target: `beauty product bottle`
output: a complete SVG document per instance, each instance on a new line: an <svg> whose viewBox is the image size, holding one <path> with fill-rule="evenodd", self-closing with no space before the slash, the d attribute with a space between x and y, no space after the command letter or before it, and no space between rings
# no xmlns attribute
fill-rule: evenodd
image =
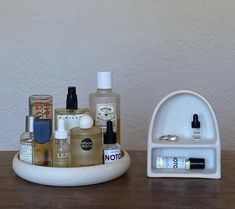
<svg viewBox="0 0 235 209"><path fill-rule="evenodd" d="M39 95L31 95L29 98L29 115L33 115L35 118L46 119L53 119L53 99L51 95L37 94Z"/></svg>
<svg viewBox="0 0 235 209"><path fill-rule="evenodd" d="M52 166L52 142L51 144L52 123L51 119L35 119L34 124L34 160L33 160L35 165L44 166Z"/></svg>
<svg viewBox="0 0 235 209"><path fill-rule="evenodd" d="M199 115L195 114L193 116L193 121L191 122L192 132L192 138L196 140L200 140L201 139L200 134L200 122L198 118L198 116Z"/></svg>
<svg viewBox="0 0 235 209"><path fill-rule="evenodd" d="M105 133L106 129L107 121L110 120L113 122L113 128L116 133L117 133L117 141L120 145L120 96L119 94L112 91L112 72L97 72L97 90L95 93L91 93L89 96L89 108L91 116L94 118L95 122L95 126L101 127L102 128L102 132Z"/></svg>
<svg viewBox="0 0 235 209"><path fill-rule="evenodd" d="M85 115L80 118L79 124L80 122L80 127L70 129L71 145L71 160L72 167L85 166L98 165L102 164L102 133L100 128L98 127L93 126L93 119L90 115Z"/></svg>
<svg viewBox="0 0 235 209"><path fill-rule="evenodd" d="M104 142L104 146L103 150L104 158L104 162L105 164L114 162L120 159L121 157L121 149L119 144L117 143L116 138L116 134L117 133L113 132L113 128L112 121L107 121L107 125L106 134L105 132L103 138Z"/></svg>
<svg viewBox="0 0 235 209"><path fill-rule="evenodd" d="M55 130L54 136L53 149L53 166L56 167L70 167L71 165L71 160L70 145L68 141L68 132L69 131L65 130L65 124L63 119L59 119L58 122L58 128L59 129Z"/></svg>
<svg viewBox="0 0 235 209"><path fill-rule="evenodd" d="M24 162L29 164L33 164L33 130L34 120L34 116L28 115L27 115L25 121L25 132L21 135L20 140L20 160L24 161Z"/></svg>
<svg viewBox="0 0 235 209"><path fill-rule="evenodd" d="M205 159L201 158L194 158L176 157L157 157L155 163L156 163L155 166L156 168L161 169L165 168L168 169L183 169L187 170L192 169L205 169Z"/></svg>
<svg viewBox="0 0 235 209"><path fill-rule="evenodd" d="M69 87L68 88L68 92L66 102L66 110L65 108L61 108L55 109L55 130L58 129L58 119L64 119L65 123L65 129L69 131L71 128L78 127L80 117L85 114L89 114L89 112L88 108L78 108L78 104L76 91L76 87L72 86L71 86Z"/></svg>

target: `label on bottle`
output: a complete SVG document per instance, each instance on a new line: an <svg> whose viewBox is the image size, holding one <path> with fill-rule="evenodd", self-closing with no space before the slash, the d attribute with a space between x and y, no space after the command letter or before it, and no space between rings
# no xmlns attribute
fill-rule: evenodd
<svg viewBox="0 0 235 209"><path fill-rule="evenodd" d="M104 150L104 162L105 164L117 161L118 160L121 158L121 150L119 149L106 149L108 150Z"/></svg>
<svg viewBox="0 0 235 209"><path fill-rule="evenodd" d="M79 127L79 122L80 118L85 114L81 114L80 113L72 115L67 114L63 115L58 115L57 118L57 122L59 119L63 119L65 123L65 130L69 130L75 127Z"/></svg>
<svg viewBox="0 0 235 209"><path fill-rule="evenodd" d="M111 120L113 124L113 129L116 133L117 132L116 128L117 124L116 105L115 103L101 103L96 105L96 116L95 125L102 128L103 131L107 130L106 129L107 123L107 121Z"/></svg>
<svg viewBox="0 0 235 209"><path fill-rule="evenodd" d="M157 157L157 168L163 168L180 169L185 169L186 165L186 159L182 157Z"/></svg>
<svg viewBox="0 0 235 209"><path fill-rule="evenodd" d="M83 150L88 151L92 149L93 143L91 139L90 138L87 138L83 139L81 143L81 147Z"/></svg>
<svg viewBox="0 0 235 209"><path fill-rule="evenodd" d="M32 144L30 143L25 142L21 142L20 145L20 160L21 160L27 163L32 164L33 155L32 148Z"/></svg>
<svg viewBox="0 0 235 209"><path fill-rule="evenodd" d="M69 152L67 153L60 152L58 153L57 154L57 158L60 159L69 159L70 157L70 153Z"/></svg>

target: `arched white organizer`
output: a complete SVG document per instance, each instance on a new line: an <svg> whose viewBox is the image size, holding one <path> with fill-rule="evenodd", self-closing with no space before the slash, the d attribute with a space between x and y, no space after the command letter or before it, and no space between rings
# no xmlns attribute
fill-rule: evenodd
<svg viewBox="0 0 235 209"><path fill-rule="evenodd" d="M177 177L200 178L208 178L217 179L221 178L221 150L219 130L216 117L213 109L209 102L202 96L195 92L186 90L174 92L162 99L155 109L153 113L149 129L148 137L147 158L147 177ZM203 158L205 161L205 169L185 169L163 168L156 168L156 157L173 157L196 158ZM200 129L200 140L196 140L192 138L192 133L191 122L194 114L198 114L201 126ZM160 137L165 135L176 135L179 140L175 141L160 140Z"/></svg>
<svg viewBox="0 0 235 209"><path fill-rule="evenodd" d="M19 153L16 153L12 162L13 169L17 175L26 180L31 182L45 185L56 186L82 186L87 185L96 184L109 181L119 177L125 173L128 169L130 165L130 157L128 153L123 149L123 155L121 159L109 164L105 164L94 166L63 168L38 166L25 163L19 159Z"/></svg>

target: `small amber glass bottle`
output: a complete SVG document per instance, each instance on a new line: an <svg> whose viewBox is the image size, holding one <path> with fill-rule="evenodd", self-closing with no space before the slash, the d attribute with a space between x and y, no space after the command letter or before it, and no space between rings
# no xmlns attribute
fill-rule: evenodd
<svg viewBox="0 0 235 209"><path fill-rule="evenodd" d="M93 119L90 115L85 115L80 118L79 124L80 122L80 127L78 128L72 128L70 132L71 140L71 163L72 167L86 166L97 165L102 164L102 132L100 128L98 127L94 127L93 124Z"/></svg>

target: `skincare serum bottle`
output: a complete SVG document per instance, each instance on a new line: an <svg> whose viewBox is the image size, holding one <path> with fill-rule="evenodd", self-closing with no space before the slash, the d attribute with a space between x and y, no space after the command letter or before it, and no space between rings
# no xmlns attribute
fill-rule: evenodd
<svg viewBox="0 0 235 209"><path fill-rule="evenodd" d="M52 166L52 150L51 139L52 127L52 123L51 119L35 119L34 124L34 164L40 166Z"/></svg>
<svg viewBox="0 0 235 209"><path fill-rule="evenodd" d="M195 114L193 116L193 121L191 122L192 132L192 138L196 140L200 140L201 139L200 134L200 122L198 118L198 116L199 115Z"/></svg>
<svg viewBox="0 0 235 209"><path fill-rule="evenodd" d="M76 91L76 87L72 86L68 87L68 90L66 102L66 110L65 108L61 108L55 109L55 130L58 129L58 120L60 119L64 119L65 123L65 129L69 131L71 128L78 127L80 117L85 114L89 114L89 112L88 108L78 108L78 103Z"/></svg>
<svg viewBox="0 0 235 209"><path fill-rule="evenodd" d="M65 130L64 121L63 119L59 119L58 122L58 128L59 129L55 130L54 136L55 138L53 144L53 166L56 167L70 167L71 165L71 160L70 145L68 141L68 132L69 131Z"/></svg>
<svg viewBox="0 0 235 209"><path fill-rule="evenodd" d="M104 144L103 152L104 156L104 162L105 164L114 162L120 159L121 157L121 151L120 146L116 141L116 134L117 133L113 132L113 128L112 121L108 121L107 124L106 134L105 132L104 134L104 138L103 136Z"/></svg>
<svg viewBox="0 0 235 209"><path fill-rule="evenodd" d="M101 127L102 128L102 132L105 133L106 129L107 121L110 120L112 121L114 130L117 134L117 141L120 145L120 96L118 93L114 93L112 90L112 72L97 72L97 90L95 93L91 93L89 96L89 107L91 116L94 118L95 122L95 126Z"/></svg>
<svg viewBox="0 0 235 209"><path fill-rule="evenodd" d="M205 159L201 158L194 158L176 157L156 157L155 168L162 169L183 169L187 170L192 169L205 169Z"/></svg>
<svg viewBox="0 0 235 209"><path fill-rule="evenodd" d="M85 115L80 118L79 124L80 122L80 127L78 128L72 128L70 132L71 142L71 153L72 167L98 165L102 164L102 133L100 128L98 127L93 126L93 119L90 115Z"/></svg>
<svg viewBox="0 0 235 209"><path fill-rule="evenodd" d="M26 117L25 132L21 135L20 140L20 160L24 161L24 162L29 164L33 164L33 130L34 120L34 116L30 115L27 115Z"/></svg>

